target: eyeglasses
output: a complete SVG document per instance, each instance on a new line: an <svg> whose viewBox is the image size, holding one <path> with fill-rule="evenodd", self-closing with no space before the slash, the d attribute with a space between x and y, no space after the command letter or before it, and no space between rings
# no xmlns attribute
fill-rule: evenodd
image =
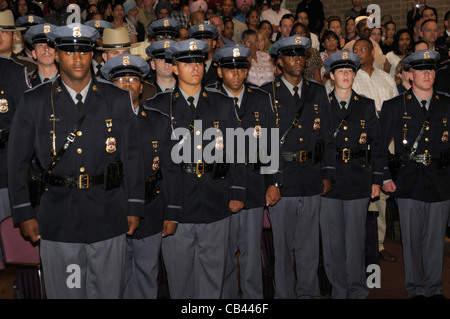
<svg viewBox="0 0 450 319"><path fill-rule="evenodd" d="M117 85L124 85L127 83L131 84L129 85L134 85L140 83L140 78L136 77L133 77L127 78L120 77L118 78L113 79L113 83Z"/></svg>

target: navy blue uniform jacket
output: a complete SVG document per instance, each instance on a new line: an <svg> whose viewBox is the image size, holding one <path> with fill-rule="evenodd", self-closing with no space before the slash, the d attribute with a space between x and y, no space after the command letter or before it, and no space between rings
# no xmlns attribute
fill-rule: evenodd
<svg viewBox="0 0 450 319"><path fill-rule="evenodd" d="M365 150L370 146L371 159L368 163L365 157L352 158L346 163L340 154L337 158L336 165L336 181L332 188L325 197L346 200L358 199L370 197L371 193L371 188L373 184L383 185L383 152L379 120L376 114L376 108L373 100L357 94L353 91L352 92L347 110L342 110L336 99L334 91L329 95L331 106L334 132L344 118L346 125L342 125L335 139L336 151L341 151L346 148L352 151Z"/></svg>
<svg viewBox="0 0 450 319"><path fill-rule="evenodd" d="M440 152L449 148L448 134L450 130L450 125L448 121L450 117L450 97L444 94L433 92L430 105L427 114L422 113L421 105L413 93L412 88L406 92L383 103L380 118L385 154L384 158L385 162L385 180L392 178L388 166L388 147L390 140L394 139L395 153L409 154L425 120L430 116L429 129L425 130L417 148L416 155L423 154L427 151L433 157L438 157ZM396 182L396 191L393 196L400 198L407 198L427 202L437 202L450 199L450 170L448 166L439 170L435 162L427 166L421 163L409 162L401 165ZM406 145L402 144L404 129L406 129Z"/></svg>
<svg viewBox="0 0 450 319"><path fill-rule="evenodd" d="M280 151L294 152L305 151L312 151L315 143L319 140L324 141L324 154L321 163L313 163L310 159L303 163L288 161L283 161L283 186L281 190L281 196L287 197L310 196L322 193L323 189L323 178L335 181L335 147L333 135L334 130L331 121L331 113L329 100L325 89L323 85L303 79L300 102L298 106L293 96L282 80L280 75L274 81L263 84L261 88L270 93L275 104L275 111L278 115L280 132L280 139L293 122L301 105L304 107L299 122L289 134Z"/></svg>
<svg viewBox="0 0 450 319"><path fill-rule="evenodd" d="M37 217L42 239L65 242L89 243L112 238L128 231L127 215L134 216L143 216L144 198L143 158L137 118L132 109L130 92L121 89L110 83L98 80L93 77L82 110L78 111L69 93L59 76L54 82L46 82L26 92L20 103L12 124L10 138L10 151L8 155L8 172L13 215L15 224ZM75 176L82 174L103 175L106 166L111 162L123 161L124 178L120 187L105 192L103 184L83 189L46 185L46 189L41 198L40 204L35 210L31 207L27 183L27 171L34 151L44 170L48 168L51 159L53 122L55 119L56 143L56 153L60 149L76 123L82 115L86 115L74 141L53 170L53 174Z"/></svg>
<svg viewBox="0 0 450 319"><path fill-rule="evenodd" d="M201 89L197 106L193 113L180 91L177 85L174 90L157 94L154 98L146 100L145 106L159 109L164 113L169 114L172 119L172 136L177 142L181 139L175 132L177 128L187 128L194 123L194 119L201 120L202 129L195 128L191 136L190 145L184 144L183 149L179 152L175 150L174 153L179 154L183 153L185 149L191 149L191 157L190 162L194 162L194 152L216 153L211 150L211 145L216 150L218 145L217 140L220 134L209 136L202 136L206 129L214 131L219 130L223 135L223 143L219 147L223 147L223 154L227 154L226 128L235 129L239 126L232 99L226 96L217 90L206 88ZM175 221L186 223L211 223L230 216L231 212L228 206L230 200L245 201L245 164L240 164L235 162L229 165L228 172L224 178L213 179L210 171L198 178L197 174L183 172L177 186L167 183L168 191L180 187L182 194L182 210L168 208L168 215ZM202 139L199 144L195 143L196 136Z"/></svg>

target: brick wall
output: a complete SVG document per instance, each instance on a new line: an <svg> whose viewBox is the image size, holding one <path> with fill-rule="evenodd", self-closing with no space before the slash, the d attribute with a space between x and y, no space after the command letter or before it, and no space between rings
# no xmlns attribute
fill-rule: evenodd
<svg viewBox="0 0 450 319"><path fill-rule="evenodd" d="M362 0L362 6L366 7L370 4L379 4L381 11L381 16L388 14L392 15L393 19L397 26L397 30L406 27L406 19L407 13L411 8L411 0L378 0L374 1ZM343 21L345 11L351 8L352 4L351 0L321 0L324 7L324 13L326 18L332 15L338 15ZM438 13L438 24L439 30L444 31L443 22L443 18L446 11L450 10L450 0L427 0L426 3L430 6L436 8ZM286 8L295 13L299 0L286 0Z"/></svg>

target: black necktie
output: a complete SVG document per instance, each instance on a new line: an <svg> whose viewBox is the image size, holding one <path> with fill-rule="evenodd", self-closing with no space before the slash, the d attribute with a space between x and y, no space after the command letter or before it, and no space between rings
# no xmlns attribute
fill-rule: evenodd
<svg viewBox="0 0 450 319"><path fill-rule="evenodd" d="M45 82L49 81L49 78L44 78L43 82Z"/></svg>
<svg viewBox="0 0 450 319"><path fill-rule="evenodd" d="M79 92L76 96L76 98L78 101L76 105L77 109L80 110L81 110L81 109L83 105L82 98L83 98L81 94Z"/></svg>
<svg viewBox="0 0 450 319"><path fill-rule="evenodd" d="M101 64L97 64L96 67L97 69L96 76L100 76L102 75L101 70L102 66Z"/></svg>
<svg viewBox="0 0 450 319"><path fill-rule="evenodd" d="M195 111L195 106L193 102L194 102L194 97L190 96L191 97L188 97L187 101L188 101L191 108L193 114Z"/></svg>
<svg viewBox="0 0 450 319"><path fill-rule="evenodd" d="M347 104L346 101L342 101L340 102L341 108L342 110L346 110L347 109L346 104Z"/></svg>
<svg viewBox="0 0 450 319"><path fill-rule="evenodd" d="M239 113L239 109L238 102L240 100L236 97L234 97L234 104L236 111L237 115Z"/></svg>
<svg viewBox="0 0 450 319"><path fill-rule="evenodd" d="M425 115L427 112L426 106L427 102L427 100L422 100L421 102L422 106L422 110Z"/></svg>
<svg viewBox="0 0 450 319"><path fill-rule="evenodd" d="M301 103L300 102L300 97L298 91L299 89L296 85L293 89L294 91L294 95L293 95L295 99L297 104Z"/></svg>

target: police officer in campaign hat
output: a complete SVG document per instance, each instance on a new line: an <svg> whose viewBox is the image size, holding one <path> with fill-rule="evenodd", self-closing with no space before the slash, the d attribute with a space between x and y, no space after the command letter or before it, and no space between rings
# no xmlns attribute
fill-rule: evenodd
<svg viewBox="0 0 450 319"><path fill-rule="evenodd" d="M274 81L261 85L262 89L271 93L280 131L280 144L283 161L283 185L281 189L281 199L276 205L268 209L273 235L274 250L278 253L274 264L275 298L320 298L319 284L317 273L319 258L319 220L320 196L325 194L330 190L335 179L335 152L329 100L324 87L303 78L306 58L306 50L310 44L309 39L295 35L276 42L272 47L270 53L277 63L282 72ZM297 279L297 288L293 289L295 282L294 260Z"/></svg>
<svg viewBox="0 0 450 319"><path fill-rule="evenodd" d="M7 217L11 216L11 208L8 190L7 163L7 157L9 133L12 120L23 92L31 87L25 67L12 59L0 55L0 67L2 74L0 78L0 168L0 221Z"/></svg>
<svg viewBox="0 0 450 319"><path fill-rule="evenodd" d="M15 21L15 26L18 27L23 27L26 29L19 32L22 38L23 47L24 47L17 55L23 58L25 58L29 61L34 62L33 59L31 51L33 50L33 49L30 43L26 41L25 36L26 31L32 26L40 24L46 23L45 19L41 17L32 14L28 14L20 17Z"/></svg>
<svg viewBox="0 0 450 319"><path fill-rule="evenodd" d="M346 51L340 51L329 56L324 63L325 70L330 73L331 79L334 83L334 90L328 95L330 99L336 151L336 181L331 190L321 198L320 223L325 271L332 286L331 295L332 299L363 299L368 297L369 291L366 282L365 253L365 235L367 211L370 198L377 198L380 194L380 190L383 180L383 151L381 143L381 133L374 101L357 94L351 89L357 69L360 64L360 58L356 54Z"/></svg>
<svg viewBox="0 0 450 319"><path fill-rule="evenodd" d="M8 57L23 65L27 68L27 72L33 72L37 67L35 63L30 61L30 59L19 56L13 52L14 43L16 40L16 31L24 31L28 28L24 27L19 27L15 26L14 18L13 14L10 10L0 11L0 31L2 34L2 40L0 48L0 55Z"/></svg>
<svg viewBox="0 0 450 319"><path fill-rule="evenodd" d="M36 60L38 68L34 72L30 73L30 81L33 87L47 81L53 81L59 74L55 59L55 53L54 44L49 41L47 34L54 30L57 26L47 23L36 25L30 27L25 34L25 38L26 42L31 44L32 48L32 57Z"/></svg>
<svg viewBox="0 0 450 319"><path fill-rule="evenodd" d="M124 298L137 298L156 299L158 295L158 270L162 236L168 235L162 232L165 208L168 196L175 193L175 189L171 189L171 193L167 193L163 186L163 176L167 175L164 171L175 166L175 176L180 173L179 167L170 160L170 120L167 114L155 109L151 110L144 109L139 100L139 92L142 88L141 79L150 71L150 66L143 58L129 54L124 54L108 60L102 69L104 77L123 89L129 90L131 94L135 111L138 116L144 156L145 196L145 214L138 228L133 235L127 237ZM181 196L175 196L175 203L172 199L171 205L179 205L178 201Z"/></svg>
<svg viewBox="0 0 450 319"><path fill-rule="evenodd" d="M246 145L245 157L247 170L246 191L246 201L243 209L231 217L229 252L225 277L223 298L237 298L239 290L238 263L240 271L240 281L241 299L263 299L263 294L261 243L263 227L264 207L276 204L280 198L280 189L282 182L282 174L279 166L280 158L272 159L272 163L260 158L269 154L279 156L279 150L271 149L272 138L276 138L275 145L279 149L278 134L273 137L272 130L278 131L272 102L269 94L256 86L245 83L248 72L249 60L252 51L243 44L236 44L223 47L214 53L214 60L218 62L218 76L222 81L215 86L224 93L233 98L237 114L240 120L240 126L245 130L250 141ZM263 172L266 165L272 165L267 172ZM239 263L235 254L239 251ZM263 139L266 141L265 146L263 142L257 143Z"/></svg>
<svg viewBox="0 0 450 319"><path fill-rule="evenodd" d="M402 239L402 248L404 259L405 287L409 298L421 298L426 297L443 298L442 270L445 244L445 234L450 206L450 159L449 136L450 96L434 91L433 86L439 54L432 50L422 50L407 56L403 62L405 67L410 67L409 77L412 82L412 88L400 95L383 103L380 120L387 162L389 140L394 139L395 155L390 164L392 171L386 169L383 190L393 194L397 201Z"/></svg>
<svg viewBox="0 0 450 319"><path fill-rule="evenodd" d="M165 55L165 51L175 44L175 41L165 39L154 42L146 48L146 54L151 58L150 63L151 68L154 73L154 84L156 87L158 93L167 90L173 90L176 84L176 79L173 73L171 60L166 59Z"/></svg>
<svg viewBox="0 0 450 319"><path fill-rule="evenodd" d="M165 237L162 243L162 249L168 277L170 296L176 299L206 298L211 299L221 298L229 236L230 215L244 207L245 191L245 166L236 162L233 149L228 151L226 128L233 129L238 128L238 120L232 99L213 89L204 88L201 84L203 76L203 62L208 49L206 42L194 39L177 42L166 51L166 58L172 59L174 73L179 79L174 91L165 91L146 101L145 106L157 108L170 116L173 136L177 143L172 152L172 161L180 165L181 177L177 180L182 190L180 206L168 206L166 215L168 222L167 229L171 229L174 235ZM167 183L167 187L170 191L175 186Z"/></svg>
<svg viewBox="0 0 450 319"><path fill-rule="evenodd" d="M144 187L142 151L137 118L133 112L129 93L108 82L98 80L92 75L90 67L94 42L100 36L95 29L81 24L72 24L56 28L48 34L50 41L55 43L56 54L60 75L55 81L42 84L25 93L14 118L10 133L11 147L8 156L8 171L14 222L19 224L23 234L35 242L40 242L40 255L45 276L46 293L48 298L120 298L123 292L126 234L132 235L144 213ZM29 163L34 152L42 168L41 174L36 173L32 175L43 183L40 187L41 196L34 210L30 201L29 188L26 182ZM68 265L76 265L80 276L72 285L68 283Z"/></svg>
<svg viewBox="0 0 450 319"><path fill-rule="evenodd" d="M189 37L192 38L204 41L208 44L208 54L205 60L205 73L202 82L205 86L216 83L218 79L217 72L217 63L213 61L213 56L217 46L218 30L214 25L204 23L200 23L190 27L188 30Z"/></svg>

